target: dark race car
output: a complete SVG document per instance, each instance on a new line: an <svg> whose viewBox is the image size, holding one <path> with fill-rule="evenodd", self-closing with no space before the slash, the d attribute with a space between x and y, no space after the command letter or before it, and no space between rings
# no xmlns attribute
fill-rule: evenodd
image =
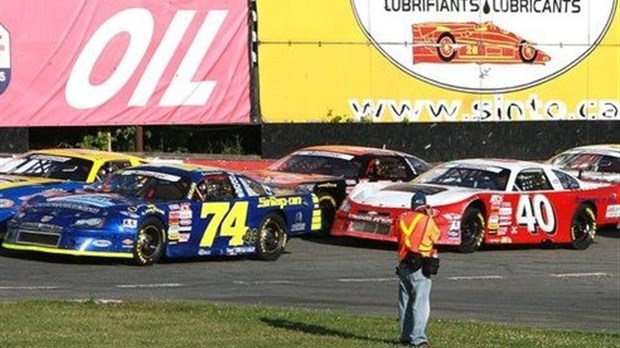
<svg viewBox="0 0 620 348"><path fill-rule="evenodd" d="M79 256L129 258L139 265L148 265L156 262L164 255L171 258L211 255L254 255L260 259L275 260L283 253L288 236L300 235L321 229L321 213L316 196L309 193L273 194L271 189L243 175L221 169L191 166L145 165L121 170L86 192L63 194L49 197L37 196L28 201L8 224L8 231L2 246L7 249Z"/></svg>
<svg viewBox="0 0 620 348"><path fill-rule="evenodd" d="M323 215L323 222L322 235L329 234L333 222L335 211L353 187L359 182L378 181L410 181L426 170L430 169L431 165L425 161L412 155L392 150L368 147L341 145L326 145L302 148L278 160L266 169L243 172L255 179L273 187L282 188L295 188L311 192L318 196Z"/></svg>

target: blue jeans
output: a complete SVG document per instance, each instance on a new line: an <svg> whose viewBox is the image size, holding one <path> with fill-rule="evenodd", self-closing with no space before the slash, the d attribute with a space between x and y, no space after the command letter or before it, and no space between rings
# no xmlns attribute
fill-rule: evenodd
<svg viewBox="0 0 620 348"><path fill-rule="evenodd" d="M430 303L431 279L426 277L422 273L422 269L412 272L407 264L401 262L397 268L397 273L399 277L399 292L398 296L399 308L400 332L400 340L404 342L409 342L416 345L424 342L428 342L425 332L430 314Z"/></svg>

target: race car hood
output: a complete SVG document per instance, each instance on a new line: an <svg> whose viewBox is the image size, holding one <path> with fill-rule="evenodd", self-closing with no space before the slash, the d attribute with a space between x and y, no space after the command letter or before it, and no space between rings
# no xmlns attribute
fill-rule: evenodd
<svg viewBox="0 0 620 348"><path fill-rule="evenodd" d="M315 174L292 173L282 172L265 169L263 170L256 170L243 172L245 174L254 179L270 186L279 187L294 187L302 184L322 182L341 179L341 177L335 176Z"/></svg>
<svg viewBox="0 0 620 348"><path fill-rule="evenodd" d="M23 202L37 195L50 196L81 188L85 185L81 183L35 178L31 178L2 175L0 177L0 222L4 221L9 219Z"/></svg>
<svg viewBox="0 0 620 348"><path fill-rule="evenodd" d="M85 193L81 194L77 194L61 195L39 200L30 204L28 209L39 213L54 212L54 215L69 215L79 213L82 215L94 215L105 214L106 211L124 209L128 206L135 206L145 203L141 199L133 197L128 197L116 194L104 193Z"/></svg>
<svg viewBox="0 0 620 348"><path fill-rule="evenodd" d="M369 205L377 207L396 208L407 208L411 206L411 198L416 192L420 191L426 194L427 203L431 206L446 205L462 201L470 198L480 191L478 190L467 188L443 186L427 184L397 183L367 183L365 184L359 184L349 196L350 199L359 204Z"/></svg>

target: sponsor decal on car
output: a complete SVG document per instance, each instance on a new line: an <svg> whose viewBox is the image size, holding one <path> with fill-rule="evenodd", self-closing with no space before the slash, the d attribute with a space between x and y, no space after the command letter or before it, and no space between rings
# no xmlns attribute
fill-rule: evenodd
<svg viewBox="0 0 620 348"><path fill-rule="evenodd" d="M383 224L390 225L392 224L392 219L388 217L374 215L370 214L368 215L364 215L352 213L351 213L347 216L352 220L357 220Z"/></svg>
<svg viewBox="0 0 620 348"><path fill-rule="evenodd" d="M239 247L227 248L226 251L227 255L236 255L240 253L253 253L256 251L256 247L254 246L242 246L244 247Z"/></svg>
<svg viewBox="0 0 620 348"><path fill-rule="evenodd" d="M122 222L122 226L126 228L130 228L133 229L137 228L137 226L138 224L136 219L123 219Z"/></svg>
<svg viewBox="0 0 620 348"><path fill-rule="evenodd" d="M270 196L272 197L259 197L258 202L258 208L277 207L281 209L286 206L295 205L299 205L303 204L303 198L298 196L290 197L276 197Z"/></svg>
<svg viewBox="0 0 620 348"><path fill-rule="evenodd" d="M620 218L620 205L616 204L612 205L608 205L608 206L606 210L605 217L609 219Z"/></svg>
<svg viewBox="0 0 620 348"><path fill-rule="evenodd" d="M112 245L112 242L108 240L99 239L101 240L96 240L92 242L92 245L96 247L105 248L106 248Z"/></svg>
<svg viewBox="0 0 620 348"><path fill-rule="evenodd" d="M40 203L36 203L38 207L47 208L53 208L68 209L80 211L95 214L99 213L100 209L83 205L66 202L44 202Z"/></svg>
<svg viewBox="0 0 620 348"><path fill-rule="evenodd" d="M295 221L292 225L291 227L291 231L295 232L296 231L306 230L306 225L303 221L303 214L302 212L298 212L295 216Z"/></svg>

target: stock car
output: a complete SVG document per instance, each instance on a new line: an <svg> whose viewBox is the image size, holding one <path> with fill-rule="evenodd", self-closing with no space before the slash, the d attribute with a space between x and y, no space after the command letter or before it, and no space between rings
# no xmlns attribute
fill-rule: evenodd
<svg viewBox="0 0 620 348"><path fill-rule="evenodd" d="M5 234L7 222L17 210L22 201L37 194L48 195L82 188L85 184L90 183L103 179L116 170L129 166L145 163L143 159L135 156L119 153L80 149L49 149L45 150L35 150L12 158L0 165L0 238Z"/></svg>
<svg viewBox="0 0 620 348"><path fill-rule="evenodd" d="M346 145L324 145L303 148L286 155L272 164L266 169L245 171L244 173L259 181L277 188L295 188L315 193L319 199L320 205L323 211L323 222L322 235L327 235L332 225L335 212L348 193L358 182L377 181L410 181L431 167L429 163L415 156L405 153L387 149Z"/></svg>
<svg viewBox="0 0 620 348"><path fill-rule="evenodd" d="M524 161L501 159L471 159L442 163L408 183L370 183L358 185L344 202L336 214L332 235L388 241L396 241L393 224L400 214L409 209L412 196L419 191L425 193L433 215L441 231L441 237L436 244L452 246L465 253L475 252L483 244L533 244L544 243L567 244L576 249L586 249L592 242L599 225L610 225L618 227L620 220L619 185L584 182L552 165Z"/></svg>
<svg viewBox="0 0 620 348"><path fill-rule="evenodd" d="M136 265L148 265L158 262L163 255L169 258L208 256L252 255L265 260L276 260L284 250L288 236L296 236L319 230L321 226L321 213L316 195L308 193L273 194L270 188L235 172L214 168L185 165L143 165L119 170L104 181L88 187L82 192L58 194L50 197L36 196L25 203L8 225L8 230L2 246L6 249L67 255L121 258L131 259Z"/></svg>
<svg viewBox="0 0 620 348"><path fill-rule="evenodd" d="M412 24L413 46L413 63L504 63L516 63L543 64L551 60L550 56L538 49L530 42L509 31L505 30L490 22L477 23L473 22L428 22Z"/></svg>
<svg viewBox="0 0 620 348"><path fill-rule="evenodd" d="M584 180L598 181L620 183L620 144L601 144L593 145L581 146L569 149L549 159L547 162L558 166Z"/></svg>

